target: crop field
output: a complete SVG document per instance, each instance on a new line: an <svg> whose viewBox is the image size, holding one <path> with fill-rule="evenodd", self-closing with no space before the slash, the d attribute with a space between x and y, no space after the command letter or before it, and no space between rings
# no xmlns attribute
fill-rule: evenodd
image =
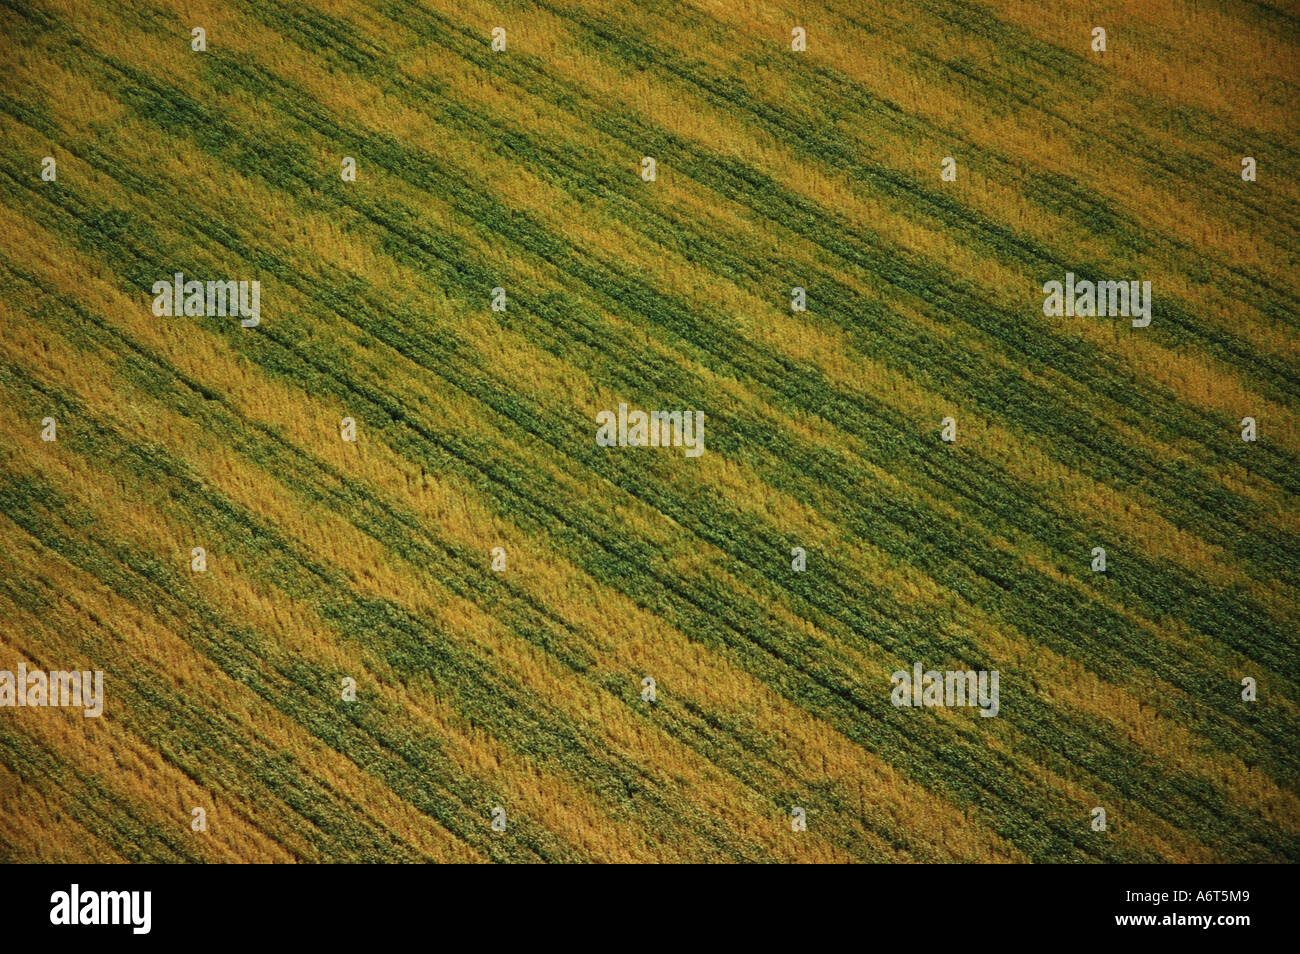
<svg viewBox="0 0 1300 954"><path fill-rule="evenodd" d="M407 0L0 0L0 670L102 672L102 710L0 699L0 862L1300 862L1300 11L1286 1L815 0L811 1ZM621 407L698 414L697 448L601 442L600 417ZM1049 311L1047 284L1148 281L1150 317ZM900 704L894 674L922 671L996 673L993 704ZM185 281L258 283L260 312L219 314L158 305Z"/></svg>

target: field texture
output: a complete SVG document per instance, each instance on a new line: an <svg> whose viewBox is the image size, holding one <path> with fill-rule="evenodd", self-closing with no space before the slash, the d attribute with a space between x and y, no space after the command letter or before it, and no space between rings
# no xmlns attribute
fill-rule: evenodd
<svg viewBox="0 0 1300 954"><path fill-rule="evenodd" d="M0 861L1300 862L1300 13L1288 2L767 2L594 0L361 2L0 0L0 669L103 671L103 716L72 707L0 707ZM596 415L619 407L704 412L704 449L598 446ZM999 672L1000 709L895 706L891 673L923 668ZM1152 319L1044 314L1045 282L1086 279L1151 282ZM155 314L155 282L260 281L260 318Z"/></svg>

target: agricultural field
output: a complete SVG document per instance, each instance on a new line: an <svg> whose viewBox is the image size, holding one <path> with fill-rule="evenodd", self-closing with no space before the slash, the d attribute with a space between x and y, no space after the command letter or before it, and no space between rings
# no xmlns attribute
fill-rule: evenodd
<svg viewBox="0 0 1300 954"><path fill-rule="evenodd" d="M0 670L103 672L102 714L41 703L0 706L0 862L1300 862L1300 16L1292 3L1173 0L885 2L349 0L0 0ZM923 670L997 673L995 705L900 705L893 674ZM601 415L621 408L698 413L697 449L600 440ZM1149 319L1046 308L1046 284L1149 281ZM189 282L259 283L256 311L215 313Z"/></svg>

